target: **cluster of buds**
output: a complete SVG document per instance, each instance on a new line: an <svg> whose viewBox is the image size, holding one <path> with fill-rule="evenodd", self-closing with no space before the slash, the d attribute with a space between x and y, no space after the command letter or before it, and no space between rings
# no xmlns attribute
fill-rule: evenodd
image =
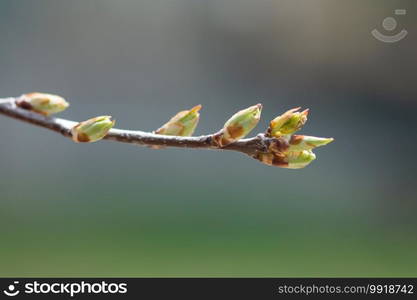
<svg viewBox="0 0 417 300"><path fill-rule="evenodd" d="M59 96L45 93L34 92L34 93L23 94L16 101L16 105L24 109L28 110L47 116L61 112L67 108L68 108L69 104L65 99ZM72 139L76 142L94 142L103 138L114 125L116 121L112 121L110 116L99 116L79 123L71 129Z"/></svg>
<svg viewBox="0 0 417 300"><path fill-rule="evenodd" d="M261 104L257 104L236 113L225 123L223 127L218 133L214 135L213 141L217 147L224 147L246 136L257 124L260 118L262 106ZM200 116L199 111L202 105L198 105L189 110L179 112L160 128L153 133L158 134L176 136L191 136L196 129Z"/></svg>
<svg viewBox="0 0 417 300"><path fill-rule="evenodd" d="M310 164L316 157L312 150L317 147L326 145L334 140L331 138L323 138L301 135L292 135L296 132L301 129L307 120L308 113L308 109L300 111L300 107L289 110L272 120L265 135L269 139L267 152L258 152L253 156L264 164L285 168L296 169L303 168ZM256 126L260 119L262 108L262 104L257 104L239 111L227 120L221 130L212 136L212 142L214 147L223 148L247 136ZM200 117L199 112L201 104L189 110L179 112L160 128L153 133L157 134L177 136L191 136L196 128ZM162 148L159 146L151 146L157 149Z"/></svg>
<svg viewBox="0 0 417 300"><path fill-rule="evenodd" d="M265 150L256 152L253 156L264 164L286 168L295 169L303 168L310 164L316 157L312 150L317 147L325 145L333 141L333 138L323 138L293 134L301 129L307 120L308 109L301 111L298 107L289 110L271 121L265 135ZM261 118L262 104L257 104L239 111L226 121L222 129L211 137L212 147L223 148L247 136L256 126ZM20 107L46 116L63 111L70 105L60 96L42 93L30 93L20 96L16 101L16 105ZM190 109L179 112L161 127L154 132L155 134L173 136L191 136L199 123L201 104ZM71 130L72 139L76 142L94 142L100 140L106 136L115 123L110 116L99 116L76 124ZM162 146L151 146L156 149Z"/></svg>
<svg viewBox="0 0 417 300"><path fill-rule="evenodd" d="M310 164L316 157L312 150L317 147L323 146L333 141L333 138L323 138L311 136L299 135L291 135L301 129L307 120L308 110L305 110L299 113L299 108L295 108L288 111L271 121L266 133L267 137L276 138L270 144L267 152L257 153L256 158L265 164L292 169L298 169L303 168Z"/></svg>
<svg viewBox="0 0 417 300"><path fill-rule="evenodd" d="M69 104L65 99L59 96L50 94L34 92L34 93L23 94L23 95L19 97L16 101L16 105L24 109L30 110L47 116L53 114L58 113L68 108Z"/></svg>

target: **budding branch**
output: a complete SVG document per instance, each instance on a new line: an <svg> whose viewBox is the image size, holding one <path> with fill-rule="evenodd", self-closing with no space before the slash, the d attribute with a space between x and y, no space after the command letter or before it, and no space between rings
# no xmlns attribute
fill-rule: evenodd
<svg viewBox="0 0 417 300"><path fill-rule="evenodd" d="M173 147L184 148L224 150L235 151L243 153L255 158L259 152L267 153L271 144L285 146L285 141L278 138L271 138L267 137L263 134L259 134L255 137L239 140L224 147L220 147L214 142L215 138L219 133L212 134L195 137L169 136L140 131L127 130L112 128L103 139L108 140L157 148ZM5 99L0 99L0 113L7 116L38 126L43 127L61 134L66 137L71 138L72 136L71 130L78 122L59 118L49 117L21 108L16 105L16 98L7 98Z"/></svg>

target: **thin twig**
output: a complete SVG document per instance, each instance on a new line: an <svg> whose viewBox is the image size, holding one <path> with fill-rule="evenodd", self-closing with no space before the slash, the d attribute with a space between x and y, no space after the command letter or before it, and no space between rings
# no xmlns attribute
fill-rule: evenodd
<svg viewBox="0 0 417 300"><path fill-rule="evenodd" d="M195 137L169 136L156 134L140 131L125 130L113 128L108 133L103 139L108 140L151 147L158 146L163 148L168 147L223 150L237 151L248 155L255 158L259 152L267 152L271 144L277 145L281 145L286 142L280 139L267 137L263 134L259 134L252 138L242 139L222 148L218 147L213 140L217 133ZM16 105L16 98L8 98L4 99L0 99L0 114L1 114L57 132L68 138L72 138L71 130L78 122L68 120L59 118L49 117L27 110L21 108Z"/></svg>

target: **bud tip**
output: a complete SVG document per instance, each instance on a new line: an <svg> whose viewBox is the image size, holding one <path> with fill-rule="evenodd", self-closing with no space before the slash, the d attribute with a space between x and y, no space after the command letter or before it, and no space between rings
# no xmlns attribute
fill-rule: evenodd
<svg viewBox="0 0 417 300"><path fill-rule="evenodd" d="M200 103L199 105L197 105L190 109L190 112L199 112L201 110L202 106Z"/></svg>

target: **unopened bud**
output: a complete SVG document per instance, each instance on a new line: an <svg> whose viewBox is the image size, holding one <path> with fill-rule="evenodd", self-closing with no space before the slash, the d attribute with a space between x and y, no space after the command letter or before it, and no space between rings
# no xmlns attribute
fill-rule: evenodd
<svg viewBox="0 0 417 300"><path fill-rule="evenodd" d="M84 121L79 123L73 127L71 131L72 135L72 139L76 142L94 142L99 140L103 138L114 125L116 121L111 120L111 116L101 116L93 118Z"/></svg>
<svg viewBox="0 0 417 300"><path fill-rule="evenodd" d="M24 94L16 100L16 104L20 107L24 109L30 110L44 115L48 115L60 112L66 109L70 104L63 98L59 96L50 94L40 93L35 92L35 93Z"/></svg>
<svg viewBox="0 0 417 300"><path fill-rule="evenodd" d="M199 119L200 114L199 113L200 108L201 110L201 105L198 105L189 110L182 111L178 113L159 129L154 132L157 134L175 136L191 136L194 132L197 126Z"/></svg>
<svg viewBox="0 0 417 300"><path fill-rule="evenodd" d="M262 153L258 153L255 158L259 160L263 163L271 166L275 166L283 168L296 169L304 168L313 161L316 157L312 151L308 150L303 150L305 151L297 152L276 153L274 152Z"/></svg>
<svg viewBox="0 0 417 300"><path fill-rule="evenodd" d="M234 114L224 125L222 129L219 134L215 135L214 139L218 146L223 147L245 137L247 135L254 129L259 122L262 108L262 104L258 104L245 109L240 111Z"/></svg>
<svg viewBox="0 0 417 300"><path fill-rule="evenodd" d="M288 151L294 151L311 150L317 147L323 146L328 144L334 140L333 138L323 138L311 136L299 135L292 135L290 139L289 140L289 147Z"/></svg>
<svg viewBox="0 0 417 300"><path fill-rule="evenodd" d="M301 107L296 107L298 108L291 109L271 121L267 133L269 136L276 137L282 137L280 136L291 134L299 130L307 121L308 109L301 112L297 112Z"/></svg>
<svg viewBox="0 0 417 300"><path fill-rule="evenodd" d="M297 152L290 152L286 153L285 160L288 164L286 168L294 169L298 169L303 168L310 164L312 161L316 159L316 157L314 153L310 150L303 150L305 151Z"/></svg>

